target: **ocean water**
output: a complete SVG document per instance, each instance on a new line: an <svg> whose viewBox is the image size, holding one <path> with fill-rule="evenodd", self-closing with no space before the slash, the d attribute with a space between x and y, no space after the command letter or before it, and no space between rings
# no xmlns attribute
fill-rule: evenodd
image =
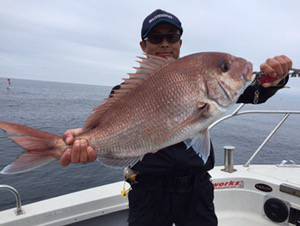
<svg viewBox="0 0 300 226"><path fill-rule="evenodd" d="M0 78L0 120L15 122L60 135L70 128L82 127L93 108L99 105L109 94L111 87L49 82L16 79L12 79L12 86L11 90L6 90L6 82L4 78ZM105 167L98 162L82 165L72 165L63 169L57 161L45 166L20 175L0 175L0 184L7 184L15 187L20 193L24 204L73 192L122 180L122 170ZM247 160L276 124L283 117L276 115L249 115L237 117L226 121L213 129L211 134L215 149L216 159L216 164L220 166L223 162L223 145L232 145L236 147L236 152L234 158L235 164L244 164ZM300 142L299 138L300 116L290 116L283 127L276 133L260 154L254 159L253 163L279 163L284 159L300 163ZM245 109L300 110L300 82L296 79L291 78L288 84L291 88L281 90L265 104L257 105L247 105ZM20 154L22 150L6 138L4 132L0 131L0 169L15 160ZM13 195L5 191L0 191L0 210L13 207L15 203Z"/></svg>

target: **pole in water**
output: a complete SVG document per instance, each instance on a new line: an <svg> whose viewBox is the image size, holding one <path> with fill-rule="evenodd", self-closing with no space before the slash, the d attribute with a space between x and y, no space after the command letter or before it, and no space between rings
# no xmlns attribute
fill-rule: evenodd
<svg viewBox="0 0 300 226"><path fill-rule="evenodd" d="M9 78L7 78L7 85L6 89L8 90L11 89L11 79Z"/></svg>

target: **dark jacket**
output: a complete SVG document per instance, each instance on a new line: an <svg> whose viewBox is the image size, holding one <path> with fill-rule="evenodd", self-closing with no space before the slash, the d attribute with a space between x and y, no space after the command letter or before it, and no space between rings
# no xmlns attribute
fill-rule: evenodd
<svg viewBox="0 0 300 226"><path fill-rule="evenodd" d="M144 156L142 161L135 164L132 169L136 171L140 174L149 175L183 175L195 172L199 172L199 170L206 171L211 170L214 166L215 162L214 151L211 143L211 150L209 158L205 164L199 155L192 148L186 149L186 146L183 142L164 148L155 153L149 153ZM272 96L288 82L288 77L280 82L280 84L276 87L269 88L265 88L257 84L250 85L238 99L237 103L249 103L256 104L263 103ZM114 90L119 89L121 85L116 85L112 90L110 96L114 93Z"/></svg>

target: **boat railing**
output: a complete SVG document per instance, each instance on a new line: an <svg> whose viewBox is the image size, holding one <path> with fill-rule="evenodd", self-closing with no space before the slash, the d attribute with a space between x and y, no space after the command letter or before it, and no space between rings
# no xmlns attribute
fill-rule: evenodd
<svg viewBox="0 0 300 226"><path fill-rule="evenodd" d="M300 114L300 111L273 110L249 110L241 111L242 107L243 109L244 104L240 104L232 113L221 118L215 122L211 125L210 125L209 129L211 129L220 123L228 119L232 118L236 116L250 114L278 114L283 115L283 117L277 124L274 128L256 150L244 165L245 167L249 167L251 162L257 155L262 149L265 145L278 130L287 119L290 115L296 114ZM6 190L11 192L14 194L16 201L16 215L20 215L24 213L23 209L22 211L21 198L19 193L14 187L7 185L0 185L0 190ZM230 146L225 146L225 150L228 154L225 158L225 162L226 162L224 171L230 172L234 172L233 166L232 164L233 162L232 157L234 147Z"/></svg>
<svg viewBox="0 0 300 226"><path fill-rule="evenodd" d="M252 155L244 165L244 167L249 167L252 161L262 149L265 145L279 129L284 123L290 115L296 114L300 114L300 111L296 111L278 110L247 110L241 111L245 104L240 104L232 113L221 118L215 122L211 125L210 125L209 129L211 129L217 125L225 120L232 118L236 116L248 114L276 114L283 115L282 119L278 122L274 128L268 135L255 151Z"/></svg>
<svg viewBox="0 0 300 226"><path fill-rule="evenodd" d="M16 215L20 215L24 213L24 211L22 209L21 198L19 193L14 187L7 185L0 185L0 190L5 190L10 192L14 194L16 201Z"/></svg>

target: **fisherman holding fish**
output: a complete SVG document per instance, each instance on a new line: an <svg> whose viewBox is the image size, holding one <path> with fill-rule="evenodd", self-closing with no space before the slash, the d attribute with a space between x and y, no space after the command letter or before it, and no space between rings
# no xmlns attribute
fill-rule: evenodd
<svg viewBox="0 0 300 226"><path fill-rule="evenodd" d="M163 226L171 226L172 224L190 226L196 225L209 226L217 226L217 218L215 214L213 202L213 188L208 171L214 167L214 154L212 145L210 153L207 159L201 158L197 151L193 150L193 146L187 149L185 142L182 142L163 149L155 153L146 154L143 159L131 167L131 172L135 172L136 176L128 179L132 186L132 190L129 193L129 217L128 221L130 226L144 226L148 225ZM144 19L141 34L141 40L140 45L145 54L163 57L168 57L179 58L180 50L182 43L181 37L183 30L180 20L174 15L162 10L156 10ZM238 99L237 103L262 103L272 96L287 83L288 79L287 75L292 66L292 62L287 56L279 56L269 59L261 65L260 69L265 74L264 81L248 87ZM82 129L75 129L66 131L65 137L66 142L70 144L74 143L73 147L64 153L60 161L63 166L67 166L71 163L84 163L96 160L96 153L90 145L84 140L79 140L73 141L75 136L81 133ZM113 92L121 86L117 86L111 91Z"/></svg>
<svg viewBox="0 0 300 226"><path fill-rule="evenodd" d="M124 83L113 88L111 95L88 119L84 129L67 130L63 139L58 136L13 123L0 122L0 128L14 135L9 138L27 150L18 160L4 168L0 173L9 174L23 172L60 158L61 165L66 166L72 163L82 163L93 162L97 158L106 165L121 166L128 165L126 177L132 188L129 193L129 216L128 221L130 226L170 226L174 223L178 226L214 226L218 225L213 203L214 191L208 171L214 167L214 153L207 127L214 121L229 107L236 103L263 103L280 89L284 87L288 80L288 72L292 66L292 62L287 56L280 56L268 59L260 68L264 75L260 80L247 87L252 78L252 64L243 59L224 53L199 53L179 58L182 42L181 38L183 31L180 20L174 15L162 10L156 10L145 18L142 26L140 47L147 56L141 59L140 66Z"/></svg>

